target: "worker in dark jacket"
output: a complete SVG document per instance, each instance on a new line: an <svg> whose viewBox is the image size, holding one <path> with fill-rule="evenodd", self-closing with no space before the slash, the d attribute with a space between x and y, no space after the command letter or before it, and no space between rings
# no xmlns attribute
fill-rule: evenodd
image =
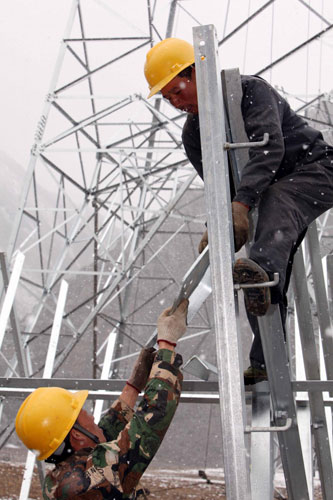
<svg viewBox="0 0 333 500"><path fill-rule="evenodd" d="M115 499L136 499L136 489L140 479L156 453L171 422L177 408L181 392L182 376L180 369L182 357L174 352L178 339L185 333L188 302L185 298L171 316L169 307L158 318L158 352L151 348L142 349L131 375L121 394L96 426L92 415L82 408L88 395L88 391L81 391L74 393L58 387L39 388L27 397L21 406L16 418L16 432L25 445L31 450L36 451L37 459L56 464L55 468L47 474L43 489L44 500L71 500L79 498L90 500ZM144 388L144 395L136 411L133 409L138 395Z"/></svg>
<svg viewBox="0 0 333 500"><path fill-rule="evenodd" d="M264 147L249 148L249 159L243 170L239 187L232 201L232 209L235 249L237 253L248 240L249 225L248 211L258 206L258 221L253 245L250 250L249 259L242 258L237 260L234 267L234 281L238 283L258 283L272 279L274 272L279 272L279 284L271 290L267 288L244 289L245 304L250 322L255 336L250 355L251 366L245 373L245 383L252 383L266 378L265 364L256 317L265 314L271 302L279 304L284 323L286 314L286 296L294 253L301 242L310 223L333 206L333 148L323 140L322 134L311 127L291 109L286 100L281 96L263 79L253 76L241 76L243 94L241 108L246 132L250 141L261 141L265 132L269 133L269 143ZM202 179L203 177L198 107L193 46L182 40L170 38L157 43L146 55L145 75L150 87L150 96L159 91L175 107L189 113L183 129L183 143L189 159ZM208 243L208 235L205 230L199 246L200 253Z"/></svg>

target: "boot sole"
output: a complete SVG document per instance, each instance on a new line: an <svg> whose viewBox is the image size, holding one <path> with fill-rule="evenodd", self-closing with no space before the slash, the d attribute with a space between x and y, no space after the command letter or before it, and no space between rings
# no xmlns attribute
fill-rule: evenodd
<svg viewBox="0 0 333 500"><path fill-rule="evenodd" d="M235 264L233 271L233 279L236 284L255 284L268 282L269 278L266 272L257 264L249 259L238 259ZM268 287L261 287L257 288L247 288L243 289L244 294L245 306L248 312L255 316L261 316L265 315L271 303L270 290Z"/></svg>
<svg viewBox="0 0 333 500"><path fill-rule="evenodd" d="M262 375L264 376L250 377L244 376L244 384L245 386L250 385L254 385L261 382L265 381L269 380L268 379L267 375Z"/></svg>

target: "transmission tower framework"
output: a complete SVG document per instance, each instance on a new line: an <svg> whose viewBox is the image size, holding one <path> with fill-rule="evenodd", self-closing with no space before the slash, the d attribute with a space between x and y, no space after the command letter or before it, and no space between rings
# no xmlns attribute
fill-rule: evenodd
<svg viewBox="0 0 333 500"><path fill-rule="evenodd" d="M182 148L181 132L185 114L173 109L157 97L150 101L136 93L116 98L108 92L106 82L119 78L118 88L128 77L130 68L142 67L145 52L160 39L176 35L175 24L178 13L187 17L189 25L200 23L180 0L170 1L167 22L159 20L161 3L146 1L146 22L133 37L133 24L124 32L122 21L107 2L74 0L40 121L38 125L23 188L22 196L7 253L0 255L4 289L0 322L0 341L3 377L11 379L3 393L8 399L22 397L41 384L58 384L71 389L91 388L90 398L95 400L94 415L98 421L105 400L114 398L119 393L137 353L155 328L157 306L167 306L177 294L183 274L196 257L196 246L206 219L203 198L203 185L190 166ZM195 353L212 328L208 306L204 306L191 325L184 343L188 343L188 354ZM218 398L211 390L217 387L198 382L187 385L190 394L183 396L185 401L217 402ZM270 1L261 6L227 35L220 37L220 47L265 11L273 8L274 2ZM113 32L121 32L120 36L102 36L92 21L96 13L95 8L111 20ZM256 74L264 74L314 40L310 38L268 64ZM319 122L309 111L319 101L331 106L331 96L320 95L303 103L300 111ZM20 499L27 498L34 460L31 453L27 460L28 473L23 483ZM332 123L330 108L320 119L322 129L330 131ZM0 447L6 443L13 430L13 422L6 425L0 439ZM329 234L331 226L328 213L320 222L321 235ZM332 25L321 15L324 26L316 35L320 38L330 31ZM82 377L82 367L75 366L77 359L89 369L89 376ZM306 4L305 8L317 19L320 14ZM183 250L175 254L175 240ZM2 403L1 416L6 420Z"/></svg>

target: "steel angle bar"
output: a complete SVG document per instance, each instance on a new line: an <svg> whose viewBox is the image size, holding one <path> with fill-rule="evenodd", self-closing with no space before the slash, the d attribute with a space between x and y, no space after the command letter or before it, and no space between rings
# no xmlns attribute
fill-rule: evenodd
<svg viewBox="0 0 333 500"><path fill-rule="evenodd" d="M190 322L191 320L211 293L210 269L209 266L209 247L207 246L203 252L199 256L184 276L181 285L178 295L174 301L172 307L172 312L176 309L180 303L185 298L190 299L187 317L187 321ZM147 347L151 347L156 344L157 334L157 330L156 328L146 344Z"/></svg>
<svg viewBox="0 0 333 500"><path fill-rule="evenodd" d="M329 306L329 310L331 317L333 314L333 254L331 254L327 256L326 270L327 274L328 288Z"/></svg>
<svg viewBox="0 0 333 500"><path fill-rule="evenodd" d="M92 70L87 71L87 73L76 79L59 88L53 92L58 95L60 93L74 86L88 78L112 64L134 52L144 47L150 43L149 39L133 49L128 51L113 59L108 61Z"/></svg>
<svg viewBox="0 0 333 500"><path fill-rule="evenodd" d="M230 136L230 142L247 142L248 140L244 125L243 118L241 111L242 91L240 75L238 67L233 69L223 70L221 73L222 86L228 121ZM233 150L230 155L230 159L234 170L236 170L238 174L237 183L234 178L236 190L238 186L241 173L249 158L248 150L242 148Z"/></svg>
<svg viewBox="0 0 333 500"><path fill-rule="evenodd" d="M134 134L130 135L111 143L107 147L113 148L120 145L125 142L130 141L128 140L133 140L146 134L152 135L159 130L169 124L169 122L175 122L181 119L184 119L185 113L180 113L178 112L176 116L172 117L173 118L166 117L165 121L161 121L157 122L157 123L153 121L151 126L140 131Z"/></svg>
<svg viewBox="0 0 333 500"><path fill-rule="evenodd" d="M274 457L273 438L271 433L256 433L251 436L250 448L251 466L251 487L253 499L269 498L273 498L273 481ZM221 80L227 119L226 128L228 140L232 143L248 143L248 138L245 129L241 111L242 91L240 74L238 68L223 70L221 73ZM271 418L271 408L270 395L267 391L267 384L259 384L254 386L251 403L252 405L252 426L261 428L270 426ZM241 176L241 173L249 158L248 150L243 148L237 148L230 150L228 156L230 163L233 182L236 189L238 188ZM261 385L266 389L266 393L261 391Z"/></svg>
<svg viewBox="0 0 333 500"><path fill-rule="evenodd" d="M17 357L19 372L22 375L28 376L28 368L26 358L22 341L20 329L16 312L15 304L13 302L9 316L10 314L10 320L14 339L15 349ZM9 281L8 265L7 262L6 255L4 252L0 252L0 261L2 273L4 289L5 292L8 291Z"/></svg>
<svg viewBox="0 0 333 500"><path fill-rule="evenodd" d="M19 500L28 500L31 484L32 477L35 463L36 457L34 453L30 451L28 451L25 465L23 479L21 485Z"/></svg>
<svg viewBox="0 0 333 500"><path fill-rule="evenodd" d="M313 380L320 380L320 373L314 333L311 314L311 307L309 299L302 248L299 248L295 256L294 263L293 283L295 292L295 300L303 352L304 366L306 377ZM324 499L332 499L333 491L333 478L332 459L330 449L325 411L323 399L323 395L319 392L309 392L309 400L313 433L323 496Z"/></svg>
<svg viewBox="0 0 333 500"><path fill-rule="evenodd" d="M135 40L150 40L150 38L146 36L142 36L143 37L93 37L73 38L64 39L63 41L66 42L81 42L100 41L121 41L128 40L126 41Z"/></svg>
<svg viewBox="0 0 333 500"><path fill-rule="evenodd" d="M108 379L109 377L110 368L115 349L116 342L118 334L118 328L120 325L119 321L116 326L109 335L105 353L103 366L100 378L102 380ZM104 400L100 399L96 401L94 412L94 418L95 422L99 422L101 416Z"/></svg>
<svg viewBox="0 0 333 500"><path fill-rule="evenodd" d="M108 379L111 365L113 360L116 349L116 342L119 336L119 328L122 322L118 322L110 334L107 343L101 376L101 379ZM138 244L140 230L137 225L134 230L132 241L128 240L130 244L130 252L129 259L131 260L133 257ZM96 422L98 422L102 412L104 401L101 399L96 402L94 410L94 418ZM147 192L147 187L145 184L140 190L139 208L142 212L145 203ZM123 317L127 315L125 310L127 305L129 291L132 284L131 281L125 290L124 304L122 307L121 316Z"/></svg>
<svg viewBox="0 0 333 500"><path fill-rule="evenodd" d="M322 392L333 391L333 380L296 380L292 382L293 392Z"/></svg>
<svg viewBox="0 0 333 500"><path fill-rule="evenodd" d="M271 432L263 433L257 432L251 435L251 490L253 499L273 499L273 437ZM268 428L271 424L271 406L269 388L267 383L263 383L254 385L252 395L252 405L251 426L259 428Z"/></svg>
<svg viewBox="0 0 333 500"><path fill-rule="evenodd" d="M27 172L25 178L24 188L23 190L18 212L14 224L8 248L8 259L10 260L15 247L18 231L22 218L24 205L27 198L33 173L35 168L36 158L34 151L36 146L40 144L43 136L47 120L52 104L50 99L47 99L44 106L41 119L42 126L37 128L35 139L36 139L35 145L33 147ZM66 51L66 45L62 42L59 52L54 71L51 81L48 95L52 95L56 85ZM65 31L66 36L70 34L75 17L79 0L73 0Z"/></svg>
<svg viewBox="0 0 333 500"><path fill-rule="evenodd" d="M313 448L311 426L311 417L308 396L307 392L298 392L296 395L298 424L302 448L309 493L310 499L313 500L314 490L314 471ZM306 378L305 374L299 327L297 315L296 313L293 318L294 322L294 341L295 370L296 378L302 380ZM292 353L288 353L291 359ZM303 404L299 404L301 400L303 400Z"/></svg>
<svg viewBox="0 0 333 500"><path fill-rule="evenodd" d="M193 173L180 188L177 194L164 209L163 212L154 223L148 233L140 243L133 255L131 261L127 262L123 271L123 276L127 273L135 263L137 259L146 246L150 241L153 236L168 216L173 207L174 207L184 194L195 178L197 173ZM103 307L107 304L113 293L123 278L120 276L113 280L111 285L100 298L100 299L96 306L86 318L78 329L77 332L77 336L66 348L57 361L57 366L62 363L77 342L87 329L95 316L101 311Z"/></svg>
<svg viewBox="0 0 333 500"><path fill-rule="evenodd" d="M8 287L0 315L0 350L2 345L6 330L8 320L11 314L12 309L14 302L16 292L21 274L25 257L23 253L17 252L10 279L8 283Z"/></svg>
<svg viewBox="0 0 333 500"><path fill-rule="evenodd" d="M241 111L242 91L240 73L238 68L223 70L221 73L222 86L226 110L227 126L228 139L232 142L247 142L248 140ZM242 171L249 159L249 154L247 149L240 148L229 151L228 156L230 164L234 186L237 191L240 182ZM257 209L249 214L250 230L251 240L254 233L254 228L257 215ZM251 241L245 245L247 250L251 245Z"/></svg>
<svg viewBox="0 0 333 500"><path fill-rule="evenodd" d="M112 105L84 119L74 126L55 137L40 145L45 149L59 141L92 124L95 124L95 122L122 108L132 101L127 98L120 102Z"/></svg>
<svg viewBox="0 0 333 500"><path fill-rule="evenodd" d="M250 499L250 482L248 465L246 455L244 430L245 426L245 408L242 382L240 377L241 369L240 346L236 319L232 273L233 240L231 218L231 208L228 178L227 155L223 147L225 139L224 111L220 76L217 59L217 40L214 25L193 28L197 86L200 121L200 130L205 182L205 195L208 218L208 228L210 247L210 262L213 296L220 401L225 476L227 497L234 500ZM223 251L221 246L223 241Z"/></svg>
<svg viewBox="0 0 333 500"><path fill-rule="evenodd" d="M251 21L259 14L275 1L276 0L269 0L269 1L252 14L242 23L220 41L218 42L218 46L220 46L224 43L241 29L245 26Z"/></svg>
<svg viewBox="0 0 333 500"><path fill-rule="evenodd" d="M61 324L68 288L68 283L62 280L55 314L54 321L49 343L43 375L43 378L49 378L52 376L56 351ZM31 484L32 476L36 458L36 454L28 450L25 468L25 473L22 481L19 500L27 500L29 495ZM44 471L41 467L41 464L38 464L38 469L42 484L44 477Z"/></svg>
<svg viewBox="0 0 333 500"><path fill-rule="evenodd" d="M289 366L285 345L282 323L279 309L277 305L271 305L266 315L262 317L258 317L258 321L270 387L271 396L274 419L278 424L280 411L284 422L286 418L291 418L293 423L292 427L286 431L278 433L280 451L286 482L289 497L295 500L308 500L309 496L299 433L296 415L296 407L290 379Z"/></svg>
<svg viewBox="0 0 333 500"><path fill-rule="evenodd" d="M333 381L333 328L329 311L329 307L325 283L318 235L316 221L314 221L308 228L306 238L307 246L309 253L311 265L313 283L316 301L317 310L321 336L327 378Z"/></svg>
<svg viewBox="0 0 333 500"><path fill-rule="evenodd" d="M185 276L182 282L181 288L178 296L172 305L171 314L176 310L180 303L184 298L189 298L197 287L201 281L205 274L209 265L209 250L208 246L207 246L196 261L189 270Z"/></svg>
<svg viewBox="0 0 333 500"><path fill-rule="evenodd" d="M303 0L297 0L302 4L308 9L316 16L324 22L325 24L330 25L330 22L319 13Z"/></svg>
<svg viewBox="0 0 333 500"><path fill-rule="evenodd" d="M51 377L54 363L59 336L60 332L61 324L64 313L65 304L68 290L68 284L64 279L61 282L59 294L55 314L53 324L50 336L49 344L45 364L44 377Z"/></svg>
<svg viewBox="0 0 333 500"><path fill-rule="evenodd" d="M119 391L123 388L126 383L126 379L93 379L89 378L85 379L63 378L30 378L22 377L14 378L0 377L0 396L11 397L13 393L21 390L28 393L39 387L62 387L68 390L87 390L98 393L100 391L108 392ZM195 380L185 380L183 383L183 390L187 392L218 392L218 383L213 381L206 382Z"/></svg>
<svg viewBox="0 0 333 500"><path fill-rule="evenodd" d="M330 30L333 28L333 24L330 24L328 27L322 30L304 42L285 54L274 61L256 73L254 75L259 76L263 73L290 56L305 46L316 40L325 34Z"/></svg>

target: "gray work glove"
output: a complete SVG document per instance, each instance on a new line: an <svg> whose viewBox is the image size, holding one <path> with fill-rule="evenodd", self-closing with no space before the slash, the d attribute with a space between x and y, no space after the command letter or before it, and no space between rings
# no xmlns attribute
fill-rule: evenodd
<svg viewBox="0 0 333 500"><path fill-rule="evenodd" d="M157 341L162 340L166 341L175 346L180 337L186 332L186 322L188 307L189 302L188 299L183 299L173 314L170 314L172 308L170 307L162 312L158 319L157 326Z"/></svg>
<svg viewBox="0 0 333 500"><path fill-rule="evenodd" d="M208 231L206 230L203 234L203 235L199 244L198 250L199 252L199 254L201 254L208 244Z"/></svg>
<svg viewBox="0 0 333 500"><path fill-rule="evenodd" d="M144 347L141 351L134 366L130 377L127 382L131 386L135 388L140 393L144 388L147 382L152 366L155 356L156 350L152 347Z"/></svg>
<svg viewBox="0 0 333 500"><path fill-rule="evenodd" d="M233 226L234 236L235 252L238 252L245 243L247 242L249 234L249 226L248 213L249 209L244 205L236 201L232 201L232 208Z"/></svg>

